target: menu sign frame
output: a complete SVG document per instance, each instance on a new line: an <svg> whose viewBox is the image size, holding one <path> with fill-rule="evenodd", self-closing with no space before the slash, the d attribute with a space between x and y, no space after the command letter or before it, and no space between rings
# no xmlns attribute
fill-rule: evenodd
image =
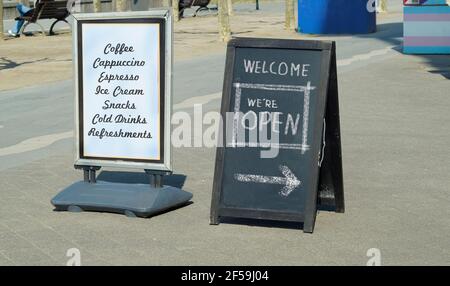
<svg viewBox="0 0 450 286"><path fill-rule="evenodd" d="M170 9L154 9L148 11L134 12L74 14L73 37L74 41L73 52L75 83L75 166L119 167L171 172L172 168L171 146L170 142L172 105L171 101L172 83L171 73L173 64L172 55L173 22Z"/></svg>

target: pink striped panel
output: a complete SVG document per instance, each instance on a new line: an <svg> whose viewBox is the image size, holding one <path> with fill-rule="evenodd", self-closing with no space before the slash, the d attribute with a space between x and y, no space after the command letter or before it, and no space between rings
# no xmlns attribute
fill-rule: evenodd
<svg viewBox="0 0 450 286"><path fill-rule="evenodd" d="M450 23L450 13L444 13L440 14L404 14L404 21L449 21Z"/></svg>
<svg viewBox="0 0 450 286"><path fill-rule="evenodd" d="M450 46L450 36L448 37L432 37L422 36L424 37L416 36L408 36L404 37L404 46Z"/></svg>

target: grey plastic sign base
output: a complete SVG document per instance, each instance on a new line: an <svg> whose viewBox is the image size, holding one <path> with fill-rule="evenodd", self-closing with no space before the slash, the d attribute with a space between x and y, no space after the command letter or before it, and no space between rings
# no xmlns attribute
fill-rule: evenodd
<svg viewBox="0 0 450 286"><path fill-rule="evenodd" d="M163 186L159 188L153 187L147 184L130 184L99 181L92 183L81 181L73 184L62 191L50 201L55 207L55 211L71 211L75 212L84 211L94 211L118 213L133 217L149 217L171 209L185 205L194 196L190 193L171 186Z"/></svg>

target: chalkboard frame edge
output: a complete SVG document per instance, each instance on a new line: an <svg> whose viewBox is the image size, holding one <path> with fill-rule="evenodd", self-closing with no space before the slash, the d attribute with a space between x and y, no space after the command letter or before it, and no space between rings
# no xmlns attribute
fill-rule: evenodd
<svg viewBox="0 0 450 286"><path fill-rule="evenodd" d="M218 212L225 217L244 218L256 219L265 220L283 221L296 222L304 222L304 213L271 210L263 209L252 209L236 207L220 207Z"/></svg>
<svg viewBox="0 0 450 286"><path fill-rule="evenodd" d="M222 190L224 163L224 157L225 147L217 147L216 154L216 161L213 182L213 190L211 204L210 222L212 225L216 225L220 223L219 206L220 208L220 198ZM221 113L222 119L226 117L226 113L229 109L231 102L232 81L234 75L232 67L233 67L235 59L235 48L230 42L227 46L226 60L224 72L224 79L221 106ZM226 128L226 124L223 124L222 131L218 140L222 145L220 146L226 146Z"/></svg>
<svg viewBox="0 0 450 286"><path fill-rule="evenodd" d="M332 59L330 70L330 78L327 102L327 111L330 107L331 114L325 114L334 125L334 130L331 130L334 136L330 139L335 143L330 146L331 152L330 171L335 174L332 176L334 191L334 204L335 212L340 213L345 213L345 202L343 174L342 149L340 121L340 117L339 94L337 73L336 54L336 46L333 42ZM332 101L329 105L328 101Z"/></svg>
<svg viewBox="0 0 450 286"><path fill-rule="evenodd" d="M297 40L289 39L262 38L242 37L234 37L229 41L228 46L232 46L236 48L242 47L245 48L258 48L285 49L308 50L332 50L333 41L307 40L301 39Z"/></svg>
<svg viewBox="0 0 450 286"><path fill-rule="evenodd" d="M321 81L319 85L320 89L318 93L318 103L316 108L318 112L316 113L314 130L320 130L321 132L314 133L313 142L321 142L323 131L323 120L326 115L326 111L330 79L330 72L332 64L332 50L333 42L329 49L323 50L323 55L321 65L321 76L320 74ZM316 187L310 192L307 195L305 206L305 213L304 232L313 233L317 212L317 203L319 187L320 173L320 167L318 167L313 169L313 183ZM321 148L321 144L312 144L311 151L313 155L317 154L319 158ZM312 164L318 164L318 162L313 161Z"/></svg>
<svg viewBox="0 0 450 286"><path fill-rule="evenodd" d="M326 82L320 82L321 87L318 96L321 101L320 112L316 113L316 124L315 128L322 130L323 127L322 122L325 115L326 101L328 94L328 90L331 62L331 58L334 41L301 40L258 38L236 38L230 40L227 46L227 51L222 98L221 113L223 119L230 106L234 63L237 48L253 48L284 49L307 50L317 50L327 53L322 57L320 78ZM216 151L216 160L213 183L213 190L211 203L210 224L215 225L219 224L221 215L229 217L230 215L227 210L234 210L241 213L244 209L247 214L254 215L267 213L262 210L251 210L239 208L221 207L220 202L222 190L224 163L224 147L218 147ZM303 224L303 231L309 233L313 233L317 212L317 203L319 176L320 167L315 169L315 188L308 192L305 204L305 211L298 213L298 217L303 217L303 220L294 220ZM313 142L319 142L322 132L316 134ZM319 152L320 147L316 147L310 151L315 153ZM222 135L226 133L226 128L224 123ZM238 216L244 218L253 218L255 217ZM318 164L314 160L311 164ZM222 137L219 142L224 142ZM225 210L225 215L220 212ZM266 219L261 217L258 219Z"/></svg>

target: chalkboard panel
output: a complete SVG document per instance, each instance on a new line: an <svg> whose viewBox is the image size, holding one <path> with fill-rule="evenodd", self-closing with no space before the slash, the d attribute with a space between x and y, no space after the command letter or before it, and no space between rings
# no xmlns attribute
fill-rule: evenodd
<svg viewBox="0 0 450 286"><path fill-rule="evenodd" d="M216 164L211 211L211 224L218 224L220 216L243 217L304 222L304 231L312 232L315 219L318 187L319 169L321 158L326 101L329 83L330 65L334 44L330 42L282 40L241 38L232 40L228 46L222 106L222 114L224 125L223 147L219 147L217 151Z"/></svg>

